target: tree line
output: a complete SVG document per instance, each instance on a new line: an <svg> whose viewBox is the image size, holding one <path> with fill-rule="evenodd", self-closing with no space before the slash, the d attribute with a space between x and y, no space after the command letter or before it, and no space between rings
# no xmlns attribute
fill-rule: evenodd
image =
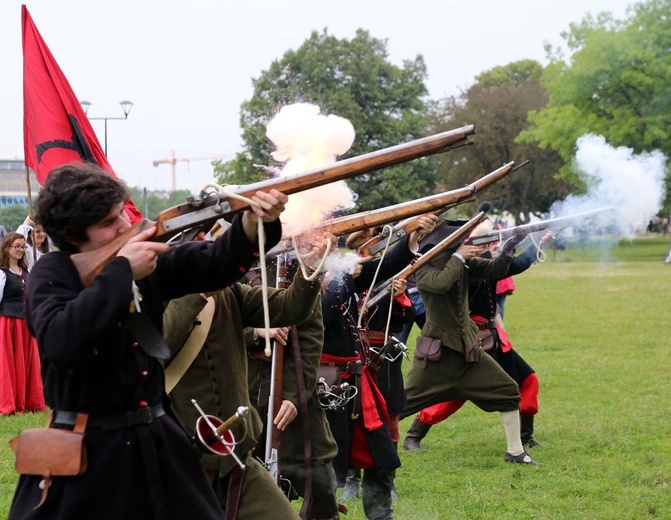
<svg viewBox="0 0 671 520"><path fill-rule="evenodd" d="M358 212L412 199L465 184L513 159L519 163L527 159L532 163L488 190L487 197L497 210L506 210L515 215L547 212L555 201L584 190L584 183L572 164L577 138L586 133L602 134L611 145L630 147L637 153L659 149L668 157L671 152L670 74L671 70L671 0L650 0L630 6L624 19L618 21L610 14L589 15L562 34L566 49L546 47L547 67L531 60L517 61L482 72L470 87L446 99L430 100L426 86L427 67L421 54L397 67L388 60L387 42L360 28L352 39L339 39L325 31L315 32L296 50L289 50L253 80L253 95L241 105L240 122L244 149L231 161L214 163L215 175L220 183L243 184L267 178L267 171L255 165L277 166L271 159L272 145L265 136L265 125L285 103L313 102L325 111L351 120L357 132L355 143L343 159L467 124L476 124L475 146L461 148L439 156L421 159L347 182L358 195ZM667 195L663 212L671 211L671 197ZM667 170L666 185L671 181Z"/></svg>

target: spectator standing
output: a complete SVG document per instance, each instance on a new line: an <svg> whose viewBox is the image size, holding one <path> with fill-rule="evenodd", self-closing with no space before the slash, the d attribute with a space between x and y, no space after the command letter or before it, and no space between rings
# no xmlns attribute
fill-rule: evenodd
<svg viewBox="0 0 671 520"><path fill-rule="evenodd" d="M52 248L44 228L39 224L34 223L29 214L24 221L24 223L17 228L17 232L23 235L26 241L26 249L25 256L28 266L28 270L31 272L35 262L44 254L48 253Z"/></svg>
<svg viewBox="0 0 671 520"><path fill-rule="evenodd" d="M28 274L28 268L25 256L26 245L24 237L18 233L10 232L3 239L0 248L0 415L7 415L12 413L28 411L45 411L45 404L40 369L40 362L36 340L29 333L24 316L25 308L25 284Z"/></svg>

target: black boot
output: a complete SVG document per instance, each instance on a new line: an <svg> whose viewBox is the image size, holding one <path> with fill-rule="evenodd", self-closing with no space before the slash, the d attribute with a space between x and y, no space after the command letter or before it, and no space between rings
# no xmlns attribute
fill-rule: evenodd
<svg viewBox="0 0 671 520"><path fill-rule="evenodd" d="M392 501L398 500L398 495L395 486L395 482L396 470L392 470L391 473L391 497ZM397 454L398 452L398 442L394 442L394 447Z"/></svg>
<svg viewBox="0 0 671 520"><path fill-rule="evenodd" d="M371 469L364 469L361 487L362 503L366 518L370 520L393 520L393 513L391 495L391 489L392 481L391 472L381 471L373 468Z"/></svg>
<svg viewBox="0 0 671 520"><path fill-rule="evenodd" d="M427 434L431 427L431 426L419 420L419 417L416 417L406 435L404 446L405 449L411 451L417 451L421 449L421 441Z"/></svg>
<svg viewBox="0 0 671 520"><path fill-rule="evenodd" d="M542 444L537 441L533 436L534 426L534 416L520 416L521 434L521 441L524 447L532 448L535 447L542 447Z"/></svg>
<svg viewBox="0 0 671 520"><path fill-rule="evenodd" d="M361 469L353 469L348 470L345 486L342 491L340 496L340 500L350 500L354 499L359 498L360 494Z"/></svg>

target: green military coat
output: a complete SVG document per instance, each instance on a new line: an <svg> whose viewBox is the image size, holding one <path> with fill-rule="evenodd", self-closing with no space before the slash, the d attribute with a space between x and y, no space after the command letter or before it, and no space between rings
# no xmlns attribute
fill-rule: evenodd
<svg viewBox="0 0 671 520"><path fill-rule="evenodd" d="M332 460L337 455L337 447L324 412L317 404L316 391L316 384L323 344L323 335L324 329L322 317L321 298L318 298L309 316L296 325L301 352L302 367L306 390L307 405L310 428L310 441L312 445L312 463L316 465ZM282 385L283 389L283 399L289 400L295 405L299 415L290 423L282 434L280 454L282 464L302 464L304 460L304 443L303 424L298 394L296 363L293 354L291 340L285 348L285 356ZM267 415L270 387L270 363L260 359L251 359L248 374L249 393L252 404ZM261 348L255 345L248 330L247 336L248 348Z"/></svg>
<svg viewBox="0 0 671 520"><path fill-rule="evenodd" d="M466 353L477 344L477 327L469 317L468 286L469 277L484 279L495 279L504 277L513 258L505 254L500 254L496 260L477 258L469 258L465 264L457 257L453 255L442 270L430 265L423 266L415 275L416 282L426 309L426 322L421 332L422 336L441 340L443 345L457 351Z"/></svg>
<svg viewBox="0 0 671 520"><path fill-rule="evenodd" d="M234 414L239 406L251 406L247 385L248 356L243 335L244 327L264 327L262 300L262 288L237 284L238 294L230 287L214 295L216 307L209 333L203 347L186 373L171 393L175 411L187 430L193 431L199 415L190 399L195 398L205 413L214 415L224 420ZM314 310L315 302L319 301L320 279L308 283L299 273L290 288L285 290L269 289L269 307L272 327L285 326L302 321ZM196 294L171 301L164 315L164 335L174 356L184 344L194 326L197 315L207 303L204 295ZM256 410L252 409L247 434L240 428L233 430L238 444L234 452L242 459L256 444L256 439L262 430L262 423ZM201 462L206 469L218 471L222 478L235 467L236 463L232 457L205 454Z"/></svg>

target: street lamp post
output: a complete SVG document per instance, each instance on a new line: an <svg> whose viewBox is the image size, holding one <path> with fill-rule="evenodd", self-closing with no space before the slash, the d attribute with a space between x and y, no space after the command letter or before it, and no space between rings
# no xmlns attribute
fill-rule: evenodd
<svg viewBox="0 0 671 520"><path fill-rule="evenodd" d="M92 103L88 101L81 101L80 103L83 109L89 120L104 120L104 152L107 157L107 120L125 120L127 119L133 105L131 101L126 100L119 103L121 106L123 111L124 117L88 117L88 111Z"/></svg>

